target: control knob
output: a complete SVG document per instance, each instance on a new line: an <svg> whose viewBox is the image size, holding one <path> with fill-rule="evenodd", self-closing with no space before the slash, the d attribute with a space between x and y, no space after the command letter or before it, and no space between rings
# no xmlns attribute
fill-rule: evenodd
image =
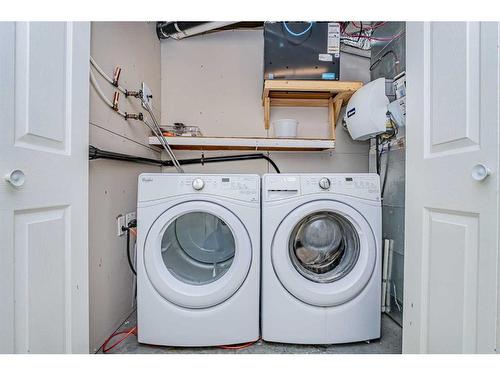
<svg viewBox="0 0 500 375"><path fill-rule="evenodd" d="M204 185L205 185L204 181L200 178L193 179L192 186L194 190L199 190L203 189Z"/></svg>
<svg viewBox="0 0 500 375"><path fill-rule="evenodd" d="M320 188L324 190L328 190L330 188L331 184L331 183L329 179L324 177L319 180L319 184Z"/></svg>

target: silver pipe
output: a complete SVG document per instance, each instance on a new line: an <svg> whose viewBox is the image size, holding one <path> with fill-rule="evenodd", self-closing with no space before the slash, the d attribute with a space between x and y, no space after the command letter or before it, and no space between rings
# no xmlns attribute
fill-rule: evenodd
<svg viewBox="0 0 500 375"><path fill-rule="evenodd" d="M170 146L166 140L162 133L158 122L157 121L152 109L147 101L146 101L141 97L142 104L145 110L149 113L150 117L153 121L154 127L150 125L145 119L144 122L153 132L169 156L173 163L176 170L180 173L184 173L184 171L174 154Z"/></svg>
<svg viewBox="0 0 500 375"><path fill-rule="evenodd" d="M381 305L382 305L381 310L382 312L386 312L387 306L387 279L388 269L389 251L389 247L390 247L388 238L384 240L383 253L383 259L382 282L382 287L381 300L382 298Z"/></svg>

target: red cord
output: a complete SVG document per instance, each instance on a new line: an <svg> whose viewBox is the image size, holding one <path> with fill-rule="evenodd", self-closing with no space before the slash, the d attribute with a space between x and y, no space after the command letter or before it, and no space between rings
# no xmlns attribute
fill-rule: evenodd
<svg viewBox="0 0 500 375"><path fill-rule="evenodd" d="M123 331L116 332L109 337L104 343L102 347L103 349L103 353L107 353L131 335L133 334L136 335L137 333L137 327L133 327L132 329ZM111 347L107 348L108 343L115 337L119 335L124 335L122 334L126 335L112 345Z"/></svg>
<svg viewBox="0 0 500 375"><path fill-rule="evenodd" d="M219 348L231 350L238 350L249 347L253 345L260 340L260 336L257 340L250 342L242 344L230 345L222 345L218 346Z"/></svg>
<svg viewBox="0 0 500 375"><path fill-rule="evenodd" d="M137 327L134 327L129 330L120 331L113 334L105 341L102 347L104 354L110 351L126 339L132 334L137 335ZM241 344L231 345L223 345L217 346L220 348L230 350L238 350L243 349L249 347L253 345L260 340L260 336L257 340L250 342ZM125 335L113 344L113 345L108 348L107 346L111 340L115 337L121 335ZM149 346L154 346L153 344Z"/></svg>
<svg viewBox="0 0 500 375"><path fill-rule="evenodd" d="M382 26L388 22L383 21L385 22L379 22L371 26L363 26L363 30L374 30ZM351 21L351 22L355 28L361 29L361 25L358 25L355 21Z"/></svg>
<svg viewBox="0 0 500 375"><path fill-rule="evenodd" d="M403 31L398 34L387 38L381 37L374 37L366 35L361 34L362 31L367 30L374 30L382 26L388 22L380 22L371 26L367 26L362 29L360 24L359 26L356 22L352 21L351 22L355 28L360 29L358 33L356 34L345 32L345 28L342 32L342 34L351 38L362 38L367 39L373 41L385 41L389 42L397 38L403 34Z"/></svg>

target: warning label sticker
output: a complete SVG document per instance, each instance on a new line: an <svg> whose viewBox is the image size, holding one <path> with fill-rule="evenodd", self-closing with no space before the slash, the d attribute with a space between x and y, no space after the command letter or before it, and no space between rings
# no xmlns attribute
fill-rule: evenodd
<svg viewBox="0 0 500 375"><path fill-rule="evenodd" d="M333 61L333 58L331 54L319 54L318 56L318 60L321 61L329 61L329 62Z"/></svg>
<svg viewBox="0 0 500 375"><path fill-rule="evenodd" d="M338 57L340 52L340 24L338 23L328 23L328 28L327 49L327 53L335 55L335 57Z"/></svg>

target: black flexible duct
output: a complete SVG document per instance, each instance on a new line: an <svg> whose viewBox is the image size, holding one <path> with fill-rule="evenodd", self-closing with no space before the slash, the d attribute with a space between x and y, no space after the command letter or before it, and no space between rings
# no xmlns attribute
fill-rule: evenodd
<svg viewBox="0 0 500 375"><path fill-rule="evenodd" d="M165 161L154 159L140 157L108 151L101 150L91 145L89 147L89 160L103 159L132 162L153 165L169 167L173 166L173 162L169 160ZM277 165L271 158L264 154L256 153L258 154L250 154L236 155L195 158L178 160L181 165L194 164L199 164L223 162L236 161L251 160L264 159L270 163L277 173L281 173Z"/></svg>
<svg viewBox="0 0 500 375"><path fill-rule="evenodd" d="M89 144L89 160L104 159L123 161L127 161L145 164L150 164L154 165L163 166L165 161L160 160L147 158L139 157L108 151L101 150Z"/></svg>

